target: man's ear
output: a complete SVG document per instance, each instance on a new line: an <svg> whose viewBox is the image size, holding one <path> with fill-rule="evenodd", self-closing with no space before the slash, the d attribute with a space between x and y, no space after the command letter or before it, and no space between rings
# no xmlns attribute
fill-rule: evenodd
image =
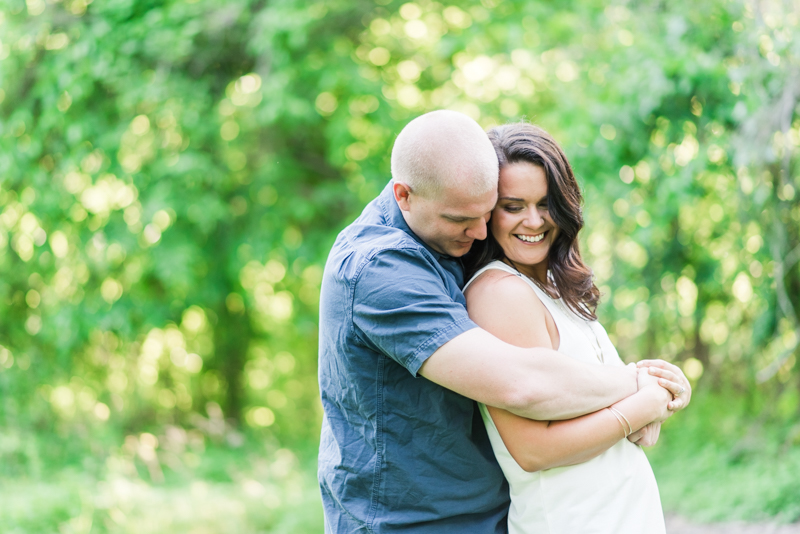
<svg viewBox="0 0 800 534"><path fill-rule="evenodd" d="M406 211L410 211L410 206L409 197L411 193L411 188L407 184L400 182L394 182L393 186L393 190L394 196L401 210Z"/></svg>

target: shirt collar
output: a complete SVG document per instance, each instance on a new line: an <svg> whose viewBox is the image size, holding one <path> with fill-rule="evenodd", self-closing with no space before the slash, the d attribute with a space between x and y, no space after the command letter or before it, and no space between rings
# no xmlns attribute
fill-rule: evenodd
<svg viewBox="0 0 800 534"><path fill-rule="evenodd" d="M387 226L399 229L407 233L416 241L426 248L434 257L438 261L446 260L453 261L458 261L459 259L448 255L442 254L434 250L416 235L410 228L406 222L398 205L394 197L393 188L393 181L391 179L379 196L378 200L378 204Z"/></svg>

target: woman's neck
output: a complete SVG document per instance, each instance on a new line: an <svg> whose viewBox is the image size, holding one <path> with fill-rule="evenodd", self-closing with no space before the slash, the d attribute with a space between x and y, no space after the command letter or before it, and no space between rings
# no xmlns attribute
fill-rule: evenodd
<svg viewBox="0 0 800 534"><path fill-rule="evenodd" d="M502 261L515 269L522 274L530 278L543 286L547 286L549 282L547 274L548 270L548 263L546 260L534 265L522 264L514 262L507 257L503 257Z"/></svg>

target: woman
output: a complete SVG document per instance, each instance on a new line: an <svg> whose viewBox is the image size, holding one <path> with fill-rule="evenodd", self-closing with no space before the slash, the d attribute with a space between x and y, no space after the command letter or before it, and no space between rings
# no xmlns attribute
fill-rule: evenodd
<svg viewBox="0 0 800 534"><path fill-rule="evenodd" d="M565 155L549 134L535 126L524 123L499 127L488 131L500 162L499 197L489 225L489 238L475 245L467 258L467 272L475 273L464 290L470 315L477 324L507 342L523 347L544 346L581 360L602 365L624 365L595 314L600 294L579 254L577 235L582 226L580 191ZM536 533L664 533L664 521L657 487L650 465L640 447L625 438L651 444L657 437L659 423L652 423L664 413L664 392L654 383L609 408L568 421L532 421L495 407L479 406L497 458L510 485L509 534Z"/></svg>

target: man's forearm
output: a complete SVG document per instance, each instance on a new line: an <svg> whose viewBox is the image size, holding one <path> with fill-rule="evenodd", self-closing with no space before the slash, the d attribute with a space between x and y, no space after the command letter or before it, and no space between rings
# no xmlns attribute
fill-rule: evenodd
<svg viewBox="0 0 800 534"><path fill-rule="evenodd" d="M636 371L630 367L605 366L585 364L549 349L539 348L519 348L504 342L484 330L477 328L460 335L441 347L424 363L419 372L422 376L449 389L488 405L499 407L521 416L541 420L568 419L599 410L635 393L637 389Z"/></svg>
<svg viewBox="0 0 800 534"><path fill-rule="evenodd" d="M635 368L622 366L605 366L585 364L549 349L526 349L532 353L529 357L529 369L523 371L528 377L531 389L536 391L530 399L524 400L522 405L507 409L518 415L539 420L557 420L570 419L605 408L637 392L637 372Z"/></svg>

